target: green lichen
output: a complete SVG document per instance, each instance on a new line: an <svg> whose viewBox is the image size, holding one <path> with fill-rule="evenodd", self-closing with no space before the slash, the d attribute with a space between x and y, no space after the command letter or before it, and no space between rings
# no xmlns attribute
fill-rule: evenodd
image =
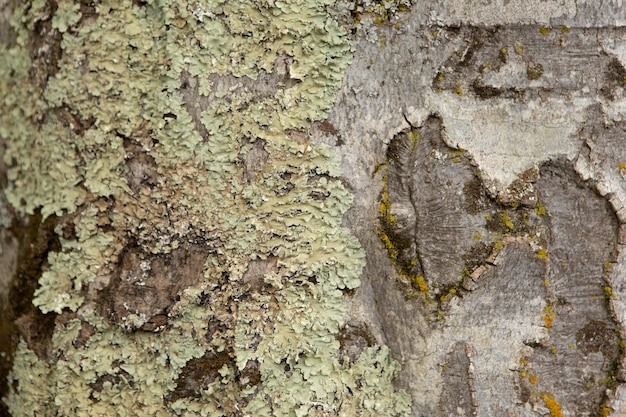
<svg viewBox="0 0 626 417"><path fill-rule="evenodd" d="M80 4L74 4L70 2L60 2L56 11L52 19L52 27L63 33L67 31L69 27L73 26L80 21L81 15L79 11L80 7Z"/></svg>
<svg viewBox="0 0 626 417"><path fill-rule="evenodd" d="M23 215L41 209L43 216L71 214L74 236L58 228L62 250L50 254L33 301L42 311L73 316L56 327L51 343L52 361L39 358L21 341L10 378L14 389L6 400L14 416L87 416L123 414L128 409L138 416L195 415L226 416L238 409L253 415L409 415L409 397L390 384L398 366L385 348L368 348L353 362L339 362L336 335L345 320L344 290L356 289L365 260L360 244L340 222L352 199L339 180L339 160L330 147L310 143L306 132L312 121L326 118L350 59L350 37L327 13L331 0L271 2L160 1L98 1L92 16L84 21L77 2L62 2L52 16L52 26L62 33L61 54L55 73L43 85L33 81L27 44L35 22L52 12L44 1L25 2L16 9L12 22L19 36L15 47L0 46L0 135L8 144L4 159L10 166L7 199ZM167 312L167 323L160 332L134 331L146 320L131 310L119 324L100 317L103 287L114 284L120 258L131 241L148 254L164 256L190 240L210 250L204 272ZM171 396L180 389L189 361L223 354L216 376L189 395ZM279 57L289 59L288 77L295 82L278 84L274 93L259 97L236 85L252 84L262 74L276 74ZM131 187L127 179L135 175L126 148L131 145L145 153L157 178L148 186L142 182ZM245 181L242 159L251 140L263 141L267 159L254 181ZM277 258L276 268L262 276L260 292L243 281L250 261ZM199 97L212 97L196 115L183 98L183 77L195 78ZM258 367L259 379L246 383L242 375L251 367ZM231 80L234 87L223 89L215 77ZM207 336L209 323L218 323L219 330Z"/></svg>

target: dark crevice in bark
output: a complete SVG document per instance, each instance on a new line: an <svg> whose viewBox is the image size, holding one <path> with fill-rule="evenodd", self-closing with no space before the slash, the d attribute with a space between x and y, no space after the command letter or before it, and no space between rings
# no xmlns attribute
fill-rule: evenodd
<svg viewBox="0 0 626 417"><path fill-rule="evenodd" d="M18 249L15 273L10 283L8 297L9 305L2 306L2 313L0 329L0 351L6 354L0 361L0 397L7 396L9 388L6 377L12 366L12 361L20 336L24 339L28 346L32 350L43 360L48 360L52 334L54 330L56 314L52 313L44 314L32 304L33 295L38 285L38 281L46 267L48 253L60 250L61 246L54 229L58 222L58 218L52 216L43 221L41 215L38 211L34 215L22 218L14 217L11 227L6 231L4 244L11 244L10 240L16 240ZM0 412L4 410L2 405Z"/></svg>
<svg viewBox="0 0 626 417"><path fill-rule="evenodd" d="M57 2L53 0L49 1L51 9L51 13L46 17L35 22L31 35L31 42L29 49L31 52L32 63L30 76L37 90L44 94L47 84L49 78L54 76L58 71L58 63L61 58L62 54L61 42L62 38L62 33L52 27L52 18L58 7Z"/></svg>

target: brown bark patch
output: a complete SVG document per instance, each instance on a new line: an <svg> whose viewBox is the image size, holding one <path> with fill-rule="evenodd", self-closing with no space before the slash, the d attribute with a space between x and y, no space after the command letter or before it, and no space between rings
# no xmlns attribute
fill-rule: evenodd
<svg viewBox="0 0 626 417"><path fill-rule="evenodd" d="M202 389L206 389L211 382L221 378L219 371L224 365L228 365L234 368L234 361L228 352L224 351L217 353L207 351L203 357L191 359L183 368L176 382L176 388L164 398L167 403L174 402L181 398L188 397L200 396Z"/></svg>
<svg viewBox="0 0 626 417"><path fill-rule="evenodd" d="M341 363L347 358L351 362L355 362L366 348L376 345L376 339L365 323L355 323L353 324L346 324L335 336L336 340L340 342L339 359Z"/></svg>
<svg viewBox="0 0 626 417"><path fill-rule="evenodd" d="M124 147L126 154L126 163L127 169L124 175L129 186L134 193L138 193L143 188L151 189L157 186L159 177L156 162L149 152L153 144L147 133L144 133L140 139L136 139L125 136L117 132L118 137L122 138Z"/></svg>
<svg viewBox="0 0 626 417"><path fill-rule="evenodd" d="M208 254L208 249L200 245L186 245L167 254L152 254L144 252L140 247L130 247L122 255L117 275L103 294L107 302L108 316L114 322L132 329L141 328L148 331L156 331L166 324L166 319L170 308L178 299L181 291L197 283L202 279L204 263ZM128 324L127 317L131 314L138 315L140 324Z"/></svg>

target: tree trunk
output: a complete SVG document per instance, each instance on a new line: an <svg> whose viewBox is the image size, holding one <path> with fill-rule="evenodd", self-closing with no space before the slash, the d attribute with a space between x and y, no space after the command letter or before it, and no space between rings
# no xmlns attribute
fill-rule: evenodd
<svg viewBox="0 0 626 417"><path fill-rule="evenodd" d="M171 0L81 1L0 1L0 131L4 195L0 198L0 392L4 415L23 416L517 416L625 416L624 356L625 288L626 155L624 118L626 79L626 11L621 1L547 0L336 2L329 0L232 2Z"/></svg>

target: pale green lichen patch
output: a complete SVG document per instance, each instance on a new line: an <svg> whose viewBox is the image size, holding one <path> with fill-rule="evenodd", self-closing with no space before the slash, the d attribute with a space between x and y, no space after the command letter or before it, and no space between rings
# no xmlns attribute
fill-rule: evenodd
<svg viewBox="0 0 626 417"><path fill-rule="evenodd" d="M58 228L62 250L50 254L33 302L41 311L61 314L51 341L51 360L40 359L21 342L10 379L15 388L7 400L13 415L35 416L121 414L128 409L138 416L192 415L231 416L239 409L253 415L408 415L409 398L390 383L398 367L385 348L370 347L353 361L341 360L335 335L344 323L344 290L356 289L366 259L358 242L340 222L352 199L339 180L339 161L330 147L311 144L306 131L312 121L325 119L350 59L348 34L326 13L332 1L241 2L131 1L99 1L89 19L83 20L77 2L64 2L52 15L52 26L62 33L58 70L42 84L31 80L27 29L52 10L42 1L18 8L13 22L20 35L18 47L0 49L1 136L10 143L4 158L10 164L8 198L19 212L65 215L74 233ZM173 269L160 266L168 259L182 259L208 255L203 272L186 278L185 290L171 284ZM269 94L250 88L261 75L280 72L288 82L277 83ZM159 290L176 292L168 302L146 305L152 293L143 276L159 281ZM244 170L254 142L262 143L263 157L252 176ZM196 80L199 109L184 100L184 77ZM190 368L202 363L207 372L201 377ZM250 273L252 263L266 266L261 274ZM235 83L226 89L218 80Z"/></svg>
<svg viewBox="0 0 626 417"><path fill-rule="evenodd" d="M60 2L56 11L53 16L52 21L52 27L56 29L62 33L67 31L69 27L73 26L80 21L81 15L79 11L80 7L80 4L74 4L71 2Z"/></svg>

